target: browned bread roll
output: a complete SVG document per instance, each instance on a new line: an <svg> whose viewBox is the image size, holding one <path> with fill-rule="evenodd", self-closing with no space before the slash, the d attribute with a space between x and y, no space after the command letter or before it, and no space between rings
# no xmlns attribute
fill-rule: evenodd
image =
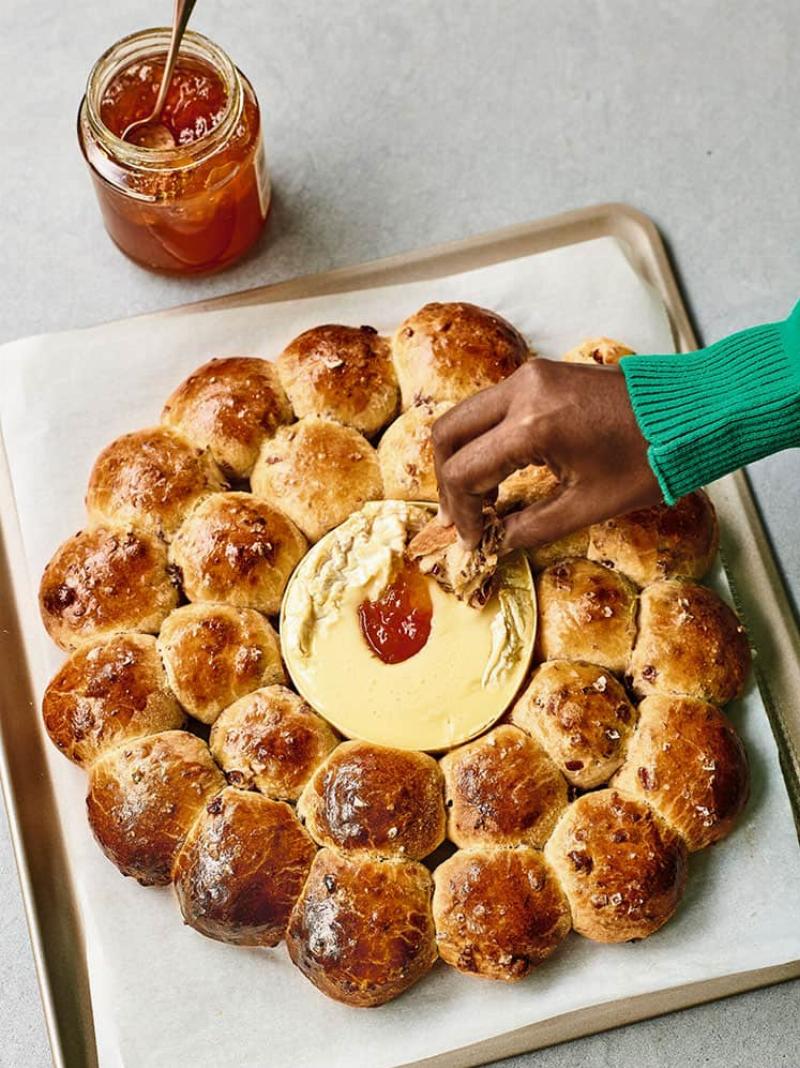
<svg viewBox="0 0 800 1068"><path fill-rule="evenodd" d="M287 946L292 961L323 994L350 1005L364 1007L378 1006L402 994L427 973L436 961L437 953L431 909L432 879L424 865L399 858L381 858L368 854L342 854L329 848L318 851L303 891L292 912L286 936Z"/></svg>
<svg viewBox="0 0 800 1068"><path fill-rule="evenodd" d="M450 752L441 759L447 810L447 837L458 846L527 844L542 848L567 802L567 786L565 780L539 743L513 725L500 725L485 735Z"/></svg>
<svg viewBox="0 0 800 1068"><path fill-rule="evenodd" d="M383 491L380 467L376 451L359 431L328 418L311 415L281 430L264 445L252 473L251 486L255 496L278 505L312 543L371 500L382 499Z"/></svg>
<svg viewBox="0 0 800 1068"><path fill-rule="evenodd" d="M166 618L159 634L158 645L173 692L189 714L205 723L213 723L221 711L238 699L260 687L284 683L286 678L282 662L278 635L265 617L252 609L212 603L193 603L178 608Z"/></svg>
<svg viewBox="0 0 800 1068"><path fill-rule="evenodd" d="M575 930L586 937L599 942L620 942L648 937L670 919L682 897L687 875L687 854L684 842L662 817L646 804L615 789L606 789L583 795L571 804L562 816L545 848L545 856L568 898Z"/></svg>
<svg viewBox="0 0 800 1068"><path fill-rule="evenodd" d="M678 577L700 579L709 569L717 552L719 535L716 513L711 502L705 493L698 491L681 498L673 507L660 504L592 525L589 532L588 557L619 570L641 586L660 580Z"/></svg>
<svg viewBox="0 0 800 1068"><path fill-rule="evenodd" d="M571 558L552 565L538 575L536 583L539 616L535 655L538 660L565 659L590 661L615 672L623 672L628 664L636 630L636 589L625 577L592 561L580 558Z"/></svg>
<svg viewBox="0 0 800 1068"><path fill-rule="evenodd" d="M241 607L250 607L272 615L279 611L282 595L292 571L307 549L305 537L282 511L248 493L236 492L215 494L202 501L187 517L170 545L170 559L177 572L188 600L222 602Z"/></svg>
<svg viewBox="0 0 800 1068"><path fill-rule="evenodd" d="M276 946L283 938L291 911L301 892L316 851L315 845L303 829L289 806L254 793L228 787L210 801L194 824L176 858L173 870L173 881L184 921L202 934L220 941L247 946Z"/></svg>
<svg viewBox="0 0 800 1068"><path fill-rule="evenodd" d="M529 847L511 848L477 848L458 851L434 870L433 911L439 954L446 963L465 973L506 982L522 979L556 950L571 929L570 911L565 895L541 853Z"/></svg>
<svg viewBox="0 0 800 1068"><path fill-rule="evenodd" d="M133 525L168 540L180 524L190 508L203 496L226 488L226 483L210 453L189 443L184 437L167 427L156 427L127 434L115 440L100 453L91 472L86 500L89 517L95 523L108 522Z"/></svg>
<svg viewBox="0 0 800 1068"><path fill-rule="evenodd" d="M559 486L559 480L547 465L529 465L514 472L499 484L496 508L499 514L504 515L512 511L519 510L553 495Z"/></svg>
<svg viewBox="0 0 800 1068"><path fill-rule="evenodd" d="M723 713L713 705L692 698L653 695L641 702L639 726L630 742L626 760L613 780L614 786L649 803L666 819L685 841L690 852L702 849L729 834L746 804L749 794L749 772L746 754L738 735Z"/></svg>
<svg viewBox="0 0 800 1068"><path fill-rule="evenodd" d="M314 414L333 418L369 436L375 434L393 418L398 408L398 388L388 341L369 326L355 327L331 324L314 327L295 338L279 356L277 363L281 381L298 417Z"/></svg>
<svg viewBox="0 0 800 1068"><path fill-rule="evenodd" d="M452 406L450 402L435 403L422 400L407 408L386 430L378 446L385 498L415 501L438 501L438 487L434 467L434 454L431 431L434 422Z"/></svg>
<svg viewBox="0 0 800 1068"><path fill-rule="evenodd" d="M627 742L636 723L637 715L622 686L606 669L586 662L554 660L543 663L534 670L527 688L509 713L510 721L537 739L570 783L579 788L588 789L607 782L623 761Z"/></svg>
<svg viewBox="0 0 800 1068"><path fill-rule="evenodd" d="M210 740L211 751L232 784L247 789L256 789L273 799L295 801L317 768L338 743L338 738L326 721L319 717L303 699L284 686L274 685L256 691L240 699L223 711L212 728Z"/></svg>
<svg viewBox="0 0 800 1068"><path fill-rule="evenodd" d="M174 858L191 826L205 804L225 787L224 777L215 764L205 742L190 733L174 730L136 739L109 751L91 766L88 784L87 809L90 826L101 849L123 874L132 876L143 885L167 885L170 881Z"/></svg>
<svg viewBox="0 0 800 1068"><path fill-rule="evenodd" d="M59 547L45 569L40 585L39 598L42 620L51 638L61 649L70 650L123 630L157 633L166 615L177 605L178 592L168 568L166 546L153 535L121 527L102 526L76 533Z"/></svg>
<svg viewBox="0 0 800 1068"><path fill-rule="evenodd" d="M751 654L745 630L730 607L710 589L687 581L670 580L652 584L643 590L640 599L639 630L630 665L630 680L636 694L643 697L653 693L682 694L717 704L725 704L741 694L749 671Z"/></svg>
<svg viewBox="0 0 800 1068"><path fill-rule="evenodd" d="M525 340L513 326L496 313L468 303L429 303L401 323L392 340L392 355L400 384L403 409L421 399L457 402L507 377L531 355Z"/></svg>
<svg viewBox="0 0 800 1068"><path fill-rule="evenodd" d="M249 476L263 441L272 435L279 426L291 422L295 415L280 383L277 370L273 363L256 357L229 357L211 360L200 367L178 386L166 403L162 413L162 421L183 433L194 445L209 450L227 477L241 479Z"/></svg>
<svg viewBox="0 0 800 1068"><path fill-rule="evenodd" d="M592 363L600 365L617 365L621 358L628 355L633 355L634 351L618 341L605 337L598 337L586 340L576 347L564 354L563 359L568 362L587 363Z"/></svg>
<svg viewBox="0 0 800 1068"><path fill-rule="evenodd" d="M424 753L389 748L359 741L348 741L337 747L309 781L298 802L298 814L315 840L321 845L346 850L370 850L383 855L400 854L413 859L421 859L435 850L444 839L445 823L441 772L435 760Z"/></svg>
<svg viewBox="0 0 800 1068"><path fill-rule="evenodd" d="M106 751L130 739L182 727L185 717L171 690L157 650L156 639L148 634L122 633L87 645L73 653L49 683L43 698L43 719L50 738L62 753L79 766L87 767Z"/></svg>
<svg viewBox="0 0 800 1068"><path fill-rule="evenodd" d="M589 528L583 528L556 540L528 549L528 556L534 571L538 573L556 563L571 557L585 557L588 551L589 541Z"/></svg>

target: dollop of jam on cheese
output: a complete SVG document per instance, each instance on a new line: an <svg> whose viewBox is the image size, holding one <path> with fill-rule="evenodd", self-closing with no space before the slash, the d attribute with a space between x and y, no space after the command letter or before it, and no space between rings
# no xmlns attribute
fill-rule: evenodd
<svg viewBox="0 0 800 1068"><path fill-rule="evenodd" d="M376 600L364 600L359 606L358 612L361 631L369 647L380 660L388 664L400 663L411 658L423 648L430 636L433 613L433 607L428 582L415 565L405 561Z"/></svg>

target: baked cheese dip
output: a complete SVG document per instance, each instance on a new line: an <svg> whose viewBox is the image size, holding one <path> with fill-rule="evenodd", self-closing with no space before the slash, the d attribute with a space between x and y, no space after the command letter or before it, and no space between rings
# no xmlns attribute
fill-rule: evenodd
<svg viewBox="0 0 800 1068"><path fill-rule="evenodd" d="M319 541L300 563L285 592L280 631L287 668L298 690L314 708L346 736L400 748L435 751L450 748L484 731L509 707L528 671L534 641L536 612L531 574L525 554L514 552L500 561L491 597L482 608L474 608L441 589L438 583L406 559L406 546L431 518L431 507L402 501L370 502Z"/></svg>

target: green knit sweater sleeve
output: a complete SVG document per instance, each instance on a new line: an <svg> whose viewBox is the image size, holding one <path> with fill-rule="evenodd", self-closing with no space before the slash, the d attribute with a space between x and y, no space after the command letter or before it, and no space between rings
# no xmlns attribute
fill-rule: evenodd
<svg viewBox="0 0 800 1068"><path fill-rule="evenodd" d="M620 361L637 421L649 445L648 458L668 504L673 504L679 497L746 464L789 447L800 446L800 302L788 319L747 329L690 354L634 355Z"/></svg>

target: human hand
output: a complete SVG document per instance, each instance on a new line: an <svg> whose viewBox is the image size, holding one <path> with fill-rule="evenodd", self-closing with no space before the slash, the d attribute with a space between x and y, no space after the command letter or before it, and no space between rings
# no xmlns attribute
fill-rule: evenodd
<svg viewBox="0 0 800 1068"><path fill-rule="evenodd" d="M508 378L458 404L434 423L432 432L442 523L454 523L463 541L472 548L481 540L483 503L494 498L498 484L511 473L530 464L549 466L560 481L556 493L505 518L505 549L548 543L588 524L661 502L662 492L647 460L647 443L641 434L630 403L625 378L618 368L567 363L538 358L529 360Z"/></svg>

